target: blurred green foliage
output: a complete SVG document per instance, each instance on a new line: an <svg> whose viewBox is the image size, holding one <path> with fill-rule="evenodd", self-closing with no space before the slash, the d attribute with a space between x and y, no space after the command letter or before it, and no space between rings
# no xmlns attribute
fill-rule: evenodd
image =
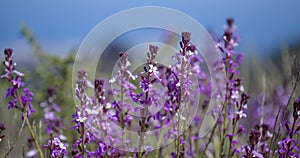
<svg viewBox="0 0 300 158"><path fill-rule="evenodd" d="M41 109L37 106L42 102L47 100L47 89L51 87L56 88L56 98L55 103L62 108L62 112L58 114L64 122L65 127L63 132L68 138L72 138L72 130L70 130L72 125L71 118L72 114L75 110L74 105L72 83L72 76L73 64L75 55L75 51L70 51L68 55L64 58L52 55L43 50L41 46L34 36L29 27L22 23L21 28L22 37L23 35L30 45L35 56L37 58L37 62L34 67L29 73L26 73L27 78L26 83L32 90L35 94L34 101L35 108L38 109L34 119L43 117L43 113ZM68 140L68 143L71 144L73 140ZM47 139L48 137L44 138Z"/></svg>

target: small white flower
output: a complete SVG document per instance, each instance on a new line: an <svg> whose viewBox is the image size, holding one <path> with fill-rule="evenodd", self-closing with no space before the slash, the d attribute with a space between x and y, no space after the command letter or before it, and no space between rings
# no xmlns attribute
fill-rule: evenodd
<svg viewBox="0 0 300 158"><path fill-rule="evenodd" d="M59 134L59 139L63 140L67 140L66 136L65 136L61 134L60 136Z"/></svg>
<svg viewBox="0 0 300 158"><path fill-rule="evenodd" d="M99 111L96 109L86 109L86 110L89 116L90 115L95 115L99 114Z"/></svg>
<svg viewBox="0 0 300 158"><path fill-rule="evenodd" d="M81 117L79 116L77 120L79 122L83 122L87 120L87 118L85 117Z"/></svg>
<svg viewBox="0 0 300 158"><path fill-rule="evenodd" d="M185 56L183 56L183 60L186 62L188 62L188 58Z"/></svg>
<svg viewBox="0 0 300 158"><path fill-rule="evenodd" d="M114 77L112 78L107 82L112 83L116 82L116 78Z"/></svg>
<svg viewBox="0 0 300 158"><path fill-rule="evenodd" d="M155 66L151 64L149 64L149 73L153 73L156 78L160 78L157 76L159 76L159 72L156 66Z"/></svg>
<svg viewBox="0 0 300 158"><path fill-rule="evenodd" d="M222 43L217 43L216 46L216 48L222 47L221 44Z"/></svg>
<svg viewBox="0 0 300 158"><path fill-rule="evenodd" d="M222 99L220 94L217 94L216 97L216 99L218 102Z"/></svg>
<svg viewBox="0 0 300 158"><path fill-rule="evenodd" d="M242 92L244 92L244 87L242 85L240 88L241 93Z"/></svg>
<svg viewBox="0 0 300 158"><path fill-rule="evenodd" d="M187 119L183 116L181 115L180 115L180 119L184 121Z"/></svg>
<svg viewBox="0 0 300 158"><path fill-rule="evenodd" d="M193 52L189 50L189 51L186 52L186 55L189 56L194 55L194 52Z"/></svg>
<svg viewBox="0 0 300 158"><path fill-rule="evenodd" d="M112 104L111 103L107 103L105 107L106 109L110 109L112 106Z"/></svg>
<svg viewBox="0 0 300 158"><path fill-rule="evenodd" d="M9 67L9 62L7 61L5 61L4 64L6 67Z"/></svg>
<svg viewBox="0 0 300 158"><path fill-rule="evenodd" d="M154 66L155 65L149 64L149 65L149 72L152 73L156 70L158 69Z"/></svg>
<svg viewBox="0 0 300 158"><path fill-rule="evenodd" d="M231 99L238 99L239 97L239 92L237 90L233 90L235 91L232 91Z"/></svg>
<svg viewBox="0 0 300 158"><path fill-rule="evenodd" d="M131 64L127 59L125 67L127 67L131 65Z"/></svg>
<svg viewBox="0 0 300 158"><path fill-rule="evenodd" d="M19 76L24 76L24 74L16 70L13 70L13 74L14 73Z"/></svg>
<svg viewBox="0 0 300 158"><path fill-rule="evenodd" d="M175 114L178 118L178 115L180 119L184 121L185 119L186 121L186 118L180 114L177 113Z"/></svg>
<svg viewBox="0 0 300 158"><path fill-rule="evenodd" d="M245 114L243 110L239 111L236 111L235 113L240 116L238 117L241 118L245 117L246 119L247 115L246 112Z"/></svg>
<svg viewBox="0 0 300 158"><path fill-rule="evenodd" d="M238 46L238 44L239 43L235 42L235 40L231 39L230 42L230 44L234 47Z"/></svg>
<svg viewBox="0 0 300 158"><path fill-rule="evenodd" d="M244 106L243 104L243 109L247 109L248 107L246 103Z"/></svg>
<svg viewBox="0 0 300 158"><path fill-rule="evenodd" d="M273 138L273 134L271 132L267 131L267 136L271 138L272 136Z"/></svg>
<svg viewBox="0 0 300 158"><path fill-rule="evenodd" d="M38 151L35 149L28 151L26 154L27 157L32 157L36 155Z"/></svg>
<svg viewBox="0 0 300 158"><path fill-rule="evenodd" d="M137 77L137 76L132 74L128 69L127 71L126 71L130 78L132 78L134 81Z"/></svg>

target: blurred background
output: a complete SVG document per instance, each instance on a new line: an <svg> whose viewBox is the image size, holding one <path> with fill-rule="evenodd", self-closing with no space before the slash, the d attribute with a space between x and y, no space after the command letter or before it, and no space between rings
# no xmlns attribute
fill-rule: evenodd
<svg viewBox="0 0 300 158"><path fill-rule="evenodd" d="M247 54L256 52L262 55L273 55L278 52L284 46L297 47L299 42L300 30L300 23L299 19L300 11L300 2L296 0L291 0L284 2L277 0L269 0L261 1L257 0L240 2L236 0L220 1L204 1L200 2L182 1L175 2L170 0L158 1L160 0L146 1L133 0L129 2L117 2L92 0L88 2L80 1L75 2L70 0L61 1L55 0L50 2L44 2L36 0L22 1L14 1L2 0L0 7L1 12L0 17L1 22L0 39L0 46L1 50L7 47L12 47L17 51L27 55L32 52L26 40L21 36L20 29L21 24L26 24L34 33L45 50L49 53L63 56L72 49L76 49L87 34L96 24L114 14L125 9L129 9L133 7L145 6L150 5L167 7L179 10L191 16L209 30L221 35L223 25L227 17L233 17L236 21L238 28L237 32L241 38L241 44L240 49ZM125 21L120 21L120 25L127 22Z"/></svg>
<svg viewBox="0 0 300 158"><path fill-rule="evenodd" d="M57 101L66 113L61 115L69 120L73 111L68 109L75 106L70 92L71 88L72 63L74 59L74 55L87 34L96 25L103 20L116 13L123 10L143 6L161 6L176 9L185 13L197 20L200 23L215 37L221 37L226 18L234 18L237 26L237 33L240 37L240 44L237 49L244 54L244 60L241 66L241 74L244 80L245 87L254 99L256 94L263 91L271 100L277 95L288 96L294 81L293 73L295 68L294 60L300 58L300 1L296 0L283 1L275 0L266 0L262 1L258 0L246 1L231 0L221 1L214 0L206 1L187 1L159 0L145 1L141 0L121 1L116 2L108 1L91 0L87 2L82 0L78 1L70 0L61 1L57 0L47 1L32 0L24 1L19 1L1 0L0 5L0 49L2 53L5 48L12 48L16 52L14 56L21 70L30 75L24 76L28 86L34 89L36 107L47 98L46 92L50 85L57 89ZM11 115L11 111L7 113L5 101L0 97L1 106L6 108L0 108L0 122L10 122L7 118ZM137 37L135 39L121 38L121 44L116 41L116 46L133 42L129 40L142 40L143 37L136 34L131 34ZM0 83L0 95L2 96L7 86L2 80ZM33 118L41 118L42 114L37 113ZM120 51L122 47L118 48L112 48L115 52ZM8 125L17 127L22 122L18 122L14 125ZM299 94L299 88L296 88L296 94ZM127 21L120 21L120 26ZM0 56L3 60L3 55L1 52ZM18 150L22 150L20 146ZM70 123L65 123L69 126Z"/></svg>

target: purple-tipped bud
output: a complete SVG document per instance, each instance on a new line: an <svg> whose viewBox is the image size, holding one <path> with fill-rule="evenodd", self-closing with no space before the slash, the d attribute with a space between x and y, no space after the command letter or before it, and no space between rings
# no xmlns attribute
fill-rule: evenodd
<svg viewBox="0 0 300 158"><path fill-rule="evenodd" d="M4 50L5 57L11 57L13 52L14 51L10 48L8 48Z"/></svg>
<svg viewBox="0 0 300 158"><path fill-rule="evenodd" d="M56 93L56 89L53 87L51 87L47 89L47 92L49 96L50 97L54 96Z"/></svg>
<svg viewBox="0 0 300 158"><path fill-rule="evenodd" d="M94 83L95 91L95 96L99 104L103 104L105 99L104 94L104 81L105 80L101 79L97 78L99 79L95 79Z"/></svg>
<svg viewBox="0 0 300 158"><path fill-rule="evenodd" d="M152 56L157 54L157 53L159 49L159 47L158 46L150 45L149 48L149 50Z"/></svg>
<svg viewBox="0 0 300 158"><path fill-rule="evenodd" d="M189 32L182 32L182 42L183 42L185 46L190 42L191 38L191 33Z"/></svg>
<svg viewBox="0 0 300 158"><path fill-rule="evenodd" d="M232 27L234 23L234 19L233 18L229 18L226 20L229 27Z"/></svg>
<svg viewBox="0 0 300 158"><path fill-rule="evenodd" d="M78 73L78 79L85 79L87 76L87 72L84 70L79 70Z"/></svg>

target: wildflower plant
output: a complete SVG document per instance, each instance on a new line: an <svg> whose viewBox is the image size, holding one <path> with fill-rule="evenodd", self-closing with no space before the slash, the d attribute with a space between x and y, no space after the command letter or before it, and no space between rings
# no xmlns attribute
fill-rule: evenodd
<svg viewBox="0 0 300 158"><path fill-rule="evenodd" d="M32 91L31 93L28 88L23 88L25 84L22 80L22 77L25 75L16 69L17 65L13 60L13 50L11 49L5 49L4 52L5 58L5 62L4 60L3 64L5 68L5 74L4 74L0 77L4 79L11 83L11 87L7 89L6 93L5 94L5 98L11 97L10 98L8 108L9 109L14 109L20 112L21 116L21 118L26 124L29 130L32 139L39 153L40 157L44 157L40 147L36 136L34 132L31 124L29 120L29 118L35 111L32 105L33 95Z"/></svg>

